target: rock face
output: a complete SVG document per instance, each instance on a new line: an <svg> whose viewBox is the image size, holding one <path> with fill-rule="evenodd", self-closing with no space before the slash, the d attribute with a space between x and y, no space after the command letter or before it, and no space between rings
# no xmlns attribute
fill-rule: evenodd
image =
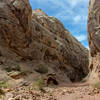
<svg viewBox="0 0 100 100"><path fill-rule="evenodd" d="M3 44L8 46L8 47L19 55L22 56L26 56L23 53L22 49L28 47L30 43L31 39L30 36L31 38L31 33L30 29L31 19L32 10L30 5L28 1L29 0L19 0L21 1L15 0L1 0L0 3L0 14L1 12L0 17L0 44Z"/></svg>
<svg viewBox="0 0 100 100"><path fill-rule="evenodd" d="M88 74L88 51L85 47L81 45L79 41L74 38L70 33L63 25L60 21L53 17L46 15L43 11L39 9L35 10L32 13L32 10L28 1L29 0L20 0L22 1L14 0L1 0L0 3L0 51L1 53L0 60L4 63L8 63L10 66L15 63L16 63L21 66L22 64L23 66L23 71L27 65L27 68L30 68L32 72L39 73L43 75L47 75L52 74L60 81L64 81L68 82L73 81L78 81L80 80ZM27 61L22 61L22 57L25 60ZM2 61L2 59L6 59L4 60Z"/></svg>
<svg viewBox="0 0 100 100"><path fill-rule="evenodd" d="M82 74L84 77L88 72L88 50L84 47L72 36L68 30L64 28L63 24L58 20L55 18L51 16L47 16L42 10L38 9L36 10L34 10L32 14L33 16L32 15L34 26L34 30L33 30L35 34L33 35L37 35L36 38L39 34L39 39L40 43L38 44L42 43L42 46L44 43L47 47L46 51L42 51L44 52L44 61L52 63L57 63L58 68L56 69L61 68L59 69L65 72L63 73L67 73L71 80L74 81L81 78ZM54 62L57 61L59 62ZM36 30L36 34L35 32ZM79 74L76 74L77 73Z"/></svg>
<svg viewBox="0 0 100 100"><path fill-rule="evenodd" d="M100 81L100 0L90 0L89 7L88 23L88 38L90 49L90 56L89 60L90 58L89 62L90 72L89 79L93 81L94 79L94 82L99 81Z"/></svg>

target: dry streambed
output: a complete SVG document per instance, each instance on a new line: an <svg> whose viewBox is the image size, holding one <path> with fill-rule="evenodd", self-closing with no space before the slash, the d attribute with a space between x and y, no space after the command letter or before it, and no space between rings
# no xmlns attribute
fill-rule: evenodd
<svg viewBox="0 0 100 100"><path fill-rule="evenodd" d="M82 83L76 83L78 84L65 85L54 87L55 86L49 87L44 87L42 90L38 90L34 89L34 86L32 84L28 86L24 86L16 87L15 89L9 90L5 89L7 90L3 99L0 100L100 100L100 90L90 85Z"/></svg>

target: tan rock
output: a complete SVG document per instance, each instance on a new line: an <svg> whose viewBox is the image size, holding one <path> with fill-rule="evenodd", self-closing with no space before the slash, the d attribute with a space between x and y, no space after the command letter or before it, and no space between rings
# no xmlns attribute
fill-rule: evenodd
<svg viewBox="0 0 100 100"><path fill-rule="evenodd" d="M57 65L57 69L56 69L57 71L59 67L61 73L63 72L65 75L67 72L68 78L69 76L72 81L78 80L79 76L82 76L82 73L78 73L83 71L84 77L88 72L88 50L80 44L80 42L73 37L70 33L59 20L54 17L50 16L50 17L44 13L41 9L36 9L38 10L33 10L32 16L33 20L32 19L33 25L33 40L34 38L35 42L40 43L38 47L37 47L37 44L34 45L35 53L35 55L39 55L37 54L41 55L42 60L44 60L47 64L48 62L52 64L52 63ZM36 52L37 48L39 49L39 47L41 51L37 51ZM42 54L39 54L39 52L42 52ZM40 56L39 57L37 56L38 57L37 59L39 59ZM77 73L78 75L75 74ZM35 57L36 60L36 56Z"/></svg>
<svg viewBox="0 0 100 100"><path fill-rule="evenodd" d="M13 78L14 79L19 79L21 77L22 73L18 71L11 71L13 72L9 72L8 75L9 76Z"/></svg>
<svg viewBox="0 0 100 100"><path fill-rule="evenodd" d="M27 47L29 45L31 37L30 38L31 34L30 30L31 22L31 18L32 10L28 1L28 0L19 1L17 0L2 0L4 1L0 1L0 45L4 45L8 46L11 50L15 52L19 55L21 56L25 56L24 51L22 51L22 49Z"/></svg>
<svg viewBox="0 0 100 100"><path fill-rule="evenodd" d="M0 81L5 81L10 79L11 78L7 75L6 71L0 69Z"/></svg>
<svg viewBox="0 0 100 100"><path fill-rule="evenodd" d="M90 81L95 82L100 81L100 0L90 0L89 7L88 23L88 38L90 49L90 54L89 63L90 63L89 65L90 69L89 80L92 80Z"/></svg>

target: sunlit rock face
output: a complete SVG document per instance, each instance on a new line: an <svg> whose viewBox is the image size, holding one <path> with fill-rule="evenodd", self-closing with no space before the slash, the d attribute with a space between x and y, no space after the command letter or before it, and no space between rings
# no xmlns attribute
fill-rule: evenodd
<svg viewBox="0 0 100 100"><path fill-rule="evenodd" d="M9 65L13 63L21 64L24 63L23 70L25 65L29 67L27 68L31 68L33 72L38 73L46 73L43 75L51 74L55 75L56 78L60 81L65 82L63 81L69 82L74 81L78 81L80 80L88 74L88 50L82 45L80 43L77 39L75 39L59 20L53 17L46 14L40 9L34 10L32 11L31 7L28 1L29 0L1 0L0 3L0 50L1 56L0 61L3 57L6 59L5 63L9 63ZM22 61L22 60L27 60L23 62Z"/></svg>
<svg viewBox="0 0 100 100"><path fill-rule="evenodd" d="M88 21L88 39L90 48L90 52L89 63L90 63L89 65L90 69L89 80L91 80L93 82L100 81L100 0L90 0L89 6Z"/></svg>

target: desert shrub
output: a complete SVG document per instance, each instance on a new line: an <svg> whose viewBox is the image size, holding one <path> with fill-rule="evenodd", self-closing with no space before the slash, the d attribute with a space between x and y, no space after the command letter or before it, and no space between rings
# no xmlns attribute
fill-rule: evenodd
<svg viewBox="0 0 100 100"><path fill-rule="evenodd" d="M36 86L35 90L36 89L37 90L41 90L43 87L43 80L40 78L38 78L35 84Z"/></svg>
<svg viewBox="0 0 100 100"><path fill-rule="evenodd" d="M94 88L96 88L100 89L100 82L97 82L94 86Z"/></svg>
<svg viewBox="0 0 100 100"><path fill-rule="evenodd" d="M7 88L7 86L6 81L0 81L0 98L2 98L4 94L3 88Z"/></svg>
<svg viewBox="0 0 100 100"><path fill-rule="evenodd" d="M5 69L9 72L10 72L14 70L15 71L20 71L21 70L19 65L15 64L17 65L11 66L9 66Z"/></svg>
<svg viewBox="0 0 100 100"><path fill-rule="evenodd" d="M12 70L12 68L10 66L6 68L7 73L8 72L11 72Z"/></svg>
<svg viewBox="0 0 100 100"><path fill-rule="evenodd" d="M0 98L2 98L2 96L4 93L2 89L0 89Z"/></svg>
<svg viewBox="0 0 100 100"><path fill-rule="evenodd" d="M7 86L6 81L1 81L0 84L0 88L7 88Z"/></svg>

